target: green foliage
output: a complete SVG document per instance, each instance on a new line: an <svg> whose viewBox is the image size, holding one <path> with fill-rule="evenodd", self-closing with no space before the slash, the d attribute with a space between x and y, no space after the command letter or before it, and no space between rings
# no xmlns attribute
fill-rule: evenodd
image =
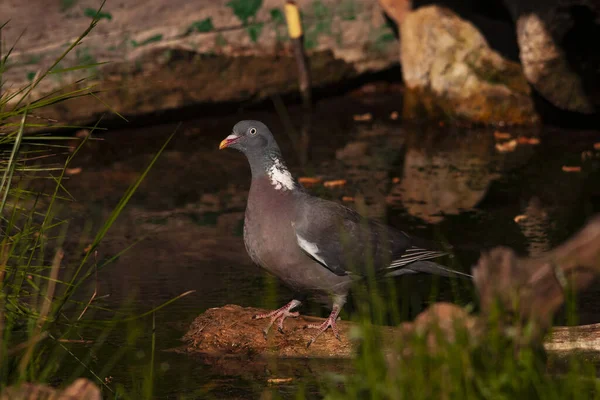
<svg viewBox="0 0 600 400"><path fill-rule="evenodd" d="M112 20L112 16L111 14L107 12L103 12L90 8L86 8L84 11L84 15L91 18L99 20L104 19L108 20Z"/></svg>
<svg viewBox="0 0 600 400"><path fill-rule="evenodd" d="M136 40L131 40L131 44L134 48L137 47L143 46L148 44L160 41L164 38L162 34L158 34L150 37L140 42L134 41Z"/></svg>
<svg viewBox="0 0 600 400"><path fill-rule="evenodd" d="M318 44L318 37L323 34L332 35L332 29L333 13L328 7L319 0L315 0L312 4L312 16L311 20L315 23L307 24L304 17L302 17L304 34L305 48L310 50L316 48Z"/></svg>
<svg viewBox="0 0 600 400"><path fill-rule="evenodd" d="M256 15L262 4L262 0L230 0L226 5L231 8L235 15L244 25L252 42L256 43L262 32L263 24L262 22L256 22Z"/></svg>
<svg viewBox="0 0 600 400"><path fill-rule="evenodd" d="M187 31L188 33L193 32L199 32L203 33L212 31L214 30L214 26L212 20L210 17L203 20L194 22L188 27Z"/></svg>
<svg viewBox="0 0 600 400"><path fill-rule="evenodd" d="M263 23L253 23L247 27L247 30L251 40L255 43L257 42L260 35L262 33Z"/></svg>
<svg viewBox="0 0 600 400"><path fill-rule="evenodd" d="M255 17L255 16L262 5L262 0L230 0L227 4L226 2L227 7L231 8L234 13L239 20L245 25L247 24L249 19Z"/></svg>
<svg viewBox="0 0 600 400"><path fill-rule="evenodd" d="M278 26L285 25L286 21L285 22L285 17L282 11L278 8L274 8L270 10L270 15L271 19L277 27Z"/></svg>

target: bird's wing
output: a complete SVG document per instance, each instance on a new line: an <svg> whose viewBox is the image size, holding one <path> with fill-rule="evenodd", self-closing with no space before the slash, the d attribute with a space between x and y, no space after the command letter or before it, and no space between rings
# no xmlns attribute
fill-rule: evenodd
<svg viewBox="0 0 600 400"><path fill-rule="evenodd" d="M409 235L372 220L365 219L353 210L334 202L306 196L300 204L292 224L295 232L298 245L305 253L337 275L357 274L365 275L370 267L378 273L385 273L405 267L414 262L439 257L447 253L436 250L429 250L415 242Z"/></svg>
<svg viewBox="0 0 600 400"><path fill-rule="evenodd" d="M324 206L318 202L317 203L320 207L311 210L310 207L302 207L297 214L292 223L298 245L305 253L337 275L348 275L349 272L345 262L346 254L345 250L346 244L345 240L352 242L352 238L344 234L345 227L348 225L341 210L330 206Z"/></svg>

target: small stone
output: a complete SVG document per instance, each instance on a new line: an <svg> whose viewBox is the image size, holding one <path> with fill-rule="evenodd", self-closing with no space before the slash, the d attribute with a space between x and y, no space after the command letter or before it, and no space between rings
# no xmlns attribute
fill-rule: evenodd
<svg viewBox="0 0 600 400"><path fill-rule="evenodd" d="M366 113L364 114L357 114L353 116L354 121L362 122L371 121L372 119L372 114L370 113Z"/></svg>
<svg viewBox="0 0 600 400"><path fill-rule="evenodd" d="M328 188L339 187L343 186L348 182L344 179L339 179L337 180L325 181L323 184L323 186Z"/></svg>
<svg viewBox="0 0 600 400"><path fill-rule="evenodd" d="M506 132L495 131L494 134L494 138L498 140L507 140L511 138L512 136L510 133Z"/></svg>
<svg viewBox="0 0 600 400"><path fill-rule="evenodd" d="M517 140L514 139L507 142L501 143L496 143L495 147L497 151L502 153L505 152L512 152L516 149L517 145Z"/></svg>
<svg viewBox="0 0 600 400"><path fill-rule="evenodd" d="M519 223L527 219L527 215L516 215L518 216L514 217L514 221L515 223Z"/></svg>
<svg viewBox="0 0 600 400"><path fill-rule="evenodd" d="M321 178L315 177L299 177L297 181L303 185L305 185L309 186L314 185L319 183L323 180Z"/></svg>

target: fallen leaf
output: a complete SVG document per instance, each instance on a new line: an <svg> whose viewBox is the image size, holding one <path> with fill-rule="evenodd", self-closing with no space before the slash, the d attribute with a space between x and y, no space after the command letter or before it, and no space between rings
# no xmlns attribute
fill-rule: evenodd
<svg viewBox="0 0 600 400"><path fill-rule="evenodd" d="M81 167L77 167L75 168L66 168L65 170L65 174L68 175L76 175L82 172L82 168Z"/></svg>
<svg viewBox="0 0 600 400"><path fill-rule="evenodd" d="M268 384L276 384L287 383L293 381L293 378L271 378L267 379L267 381Z"/></svg>
<svg viewBox="0 0 600 400"><path fill-rule="evenodd" d="M562 166L562 171L565 172L581 172L581 166Z"/></svg>
<svg viewBox="0 0 600 400"><path fill-rule="evenodd" d="M368 121L372 120L372 114L370 113L366 113L364 114L357 114L353 116L354 121L359 121L363 122L364 121Z"/></svg>
<svg viewBox="0 0 600 400"><path fill-rule="evenodd" d="M306 185L313 185L321 182L322 180L321 178L315 177L299 177L298 180L301 184Z"/></svg>
<svg viewBox="0 0 600 400"><path fill-rule="evenodd" d="M390 119L395 120L397 120L399 116L399 113L396 111L392 111L390 115Z"/></svg>
<svg viewBox="0 0 600 400"><path fill-rule="evenodd" d="M495 147L498 152L511 152L515 150L517 146L517 140L514 139L503 143L496 143Z"/></svg>
<svg viewBox="0 0 600 400"><path fill-rule="evenodd" d="M517 223L518 223L528 218L527 215L516 215L518 216L514 217L514 222Z"/></svg>
<svg viewBox="0 0 600 400"><path fill-rule="evenodd" d="M342 199L343 202L354 202L354 197L350 196L343 196Z"/></svg>
<svg viewBox="0 0 600 400"><path fill-rule="evenodd" d="M593 147L595 150L600 150L600 142L596 143L593 145Z"/></svg>
<svg viewBox="0 0 600 400"><path fill-rule="evenodd" d="M519 136L518 139L517 138L519 144L538 145L540 142L541 141L537 138L533 137L531 138L523 136Z"/></svg>
<svg viewBox="0 0 600 400"><path fill-rule="evenodd" d="M398 177L394 177L393 179L392 177L392 182L394 183L398 183L400 182L400 178Z"/></svg>
<svg viewBox="0 0 600 400"><path fill-rule="evenodd" d="M509 133L505 132L495 131L494 134L495 139L501 140L504 139L509 139L513 136Z"/></svg>
<svg viewBox="0 0 600 400"><path fill-rule="evenodd" d="M343 186L345 185L347 181L344 179L341 179L337 180L325 181L322 185L329 188Z"/></svg>

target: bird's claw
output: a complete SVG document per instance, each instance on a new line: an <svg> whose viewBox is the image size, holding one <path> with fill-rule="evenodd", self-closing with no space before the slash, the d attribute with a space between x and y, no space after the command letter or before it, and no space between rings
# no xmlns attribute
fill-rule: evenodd
<svg viewBox="0 0 600 400"><path fill-rule="evenodd" d="M278 322L278 331L283 334L284 333L283 326L284 320L288 317L298 317L300 312L290 312L290 310L300 304L296 301L293 301L276 310L263 314L257 314L252 317L253 320L258 319L271 318L268 324L263 331L264 336L266 341L270 329L275 322Z"/></svg>
<svg viewBox="0 0 600 400"><path fill-rule="evenodd" d="M330 327L331 327L333 333L336 338L341 342L341 338L336 324L339 312L339 308L335 308L330 315L323 323L319 324L310 324L305 326L305 328L311 328L318 329L317 334L308 342L306 347L309 348L312 343L323 333Z"/></svg>

